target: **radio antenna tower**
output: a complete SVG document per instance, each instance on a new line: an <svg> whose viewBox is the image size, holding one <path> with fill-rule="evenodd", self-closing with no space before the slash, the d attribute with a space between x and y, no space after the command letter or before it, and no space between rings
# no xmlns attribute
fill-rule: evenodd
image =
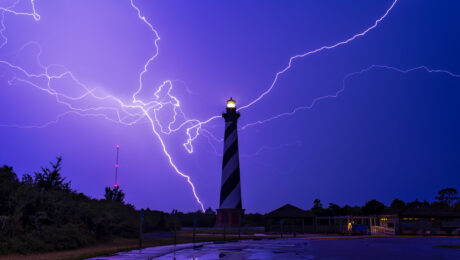
<svg viewBox="0 0 460 260"><path fill-rule="evenodd" d="M116 148L116 156L115 173L115 181L114 188L118 188L118 183L117 179L118 175L119 159L119 149L120 147L117 143Z"/></svg>

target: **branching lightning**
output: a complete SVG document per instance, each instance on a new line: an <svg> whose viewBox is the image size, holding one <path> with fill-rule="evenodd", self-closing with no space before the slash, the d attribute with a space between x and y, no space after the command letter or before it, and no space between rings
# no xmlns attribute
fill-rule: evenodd
<svg viewBox="0 0 460 260"><path fill-rule="evenodd" d="M184 130L187 137L183 145L188 153L194 153L193 143L201 133L210 140L222 141L202 127L222 116L216 115L205 120L191 119L187 118L181 107L179 99L171 94L173 87L173 81L167 80L157 87L152 100L143 100L138 97L146 87L143 81L144 77L149 71L149 67L159 55L159 45L160 37L158 32L132 0L129 0L130 5L136 12L138 19L149 28L153 36L154 54L148 58L138 76L138 85L129 102L125 101L118 97L98 94L97 89L92 89L82 82L69 70L64 65L54 64L46 66L40 62L41 48L38 42L30 42L20 49L36 46L39 50L36 57L41 73L33 73L11 61L0 60L0 67L6 67L16 74L7 82L11 85L22 83L54 97L57 103L65 106L68 110L57 115L55 120L39 125L32 125L4 124L0 126L7 127L34 128L43 128L58 123L60 119L71 114L88 117L101 117L112 122L125 125L132 125L147 120L153 133L160 142L162 150L170 165L177 174L186 179L192 190L195 199L204 212L204 206L199 197L189 175L180 170L175 163L165 144L164 137ZM327 50L333 49L347 44L365 35L374 29L387 17L398 1L394 0L389 8L369 27L363 31L352 36L345 40L290 57L287 66L275 74L274 78L269 87L256 98L247 104L238 108L238 110L246 109L259 102L272 91L281 76L291 68L296 59L303 58ZM293 115L298 111L312 108L320 100L336 97L345 90L345 83L348 78L377 68L394 70L402 73L406 73L418 69L424 69L429 72L446 73L455 77L460 77L459 75L443 70L432 70L423 66L407 70L381 65L373 65L360 71L351 73L345 76L342 86L336 93L316 98L309 105L296 108L292 111L281 114L243 126L241 129L265 123L281 117ZM37 12L34 0L30 0L31 12L18 12L14 9L19 0L10 6L0 8L0 49L9 43L3 32L6 30L5 21L5 15L13 15L31 17L35 22L40 22L40 16ZM83 91L83 94L72 96L58 91L53 87L53 83L60 80L69 80ZM172 108L173 114L172 119L167 122L161 122L159 115ZM93 107L83 107L77 102L89 99L103 105ZM63 71L59 73L51 73L52 68L59 68ZM271 147L262 147L255 154Z"/></svg>
<svg viewBox="0 0 460 260"><path fill-rule="evenodd" d="M446 74L452 77L460 78L460 75L451 72L446 70L435 69L431 69L425 66L419 66L408 69L401 69L396 67L385 65L376 65L374 64L364 69L354 72L348 74L342 79L342 83L341 87L335 93L314 98L309 105L301 106L297 107L291 111L278 114L269 118L244 125L241 129L243 130L250 127L267 123L276 119L283 118L281 117L291 116L302 110L310 110L321 100L337 98L341 93L345 91L346 87L346 81L351 78L376 69L381 69L390 70L405 74L418 70L424 70L429 73L441 73Z"/></svg>
<svg viewBox="0 0 460 260"><path fill-rule="evenodd" d="M13 125L0 125L1 126L29 128L43 128L56 123L63 117L70 114L76 114L82 116L100 116L110 121L126 125L132 125L145 118L150 124L152 131L159 141L164 153L175 172L186 179L192 190L194 196L202 211L204 211L204 206L197 194L195 187L190 177L180 170L175 164L171 155L168 151L162 136L171 134L189 125L194 125L187 129L188 140L184 145L189 153L193 152L192 141L197 138L200 127L203 122L195 119L186 119L185 115L181 109L179 100L175 96L171 95L172 82L168 80L159 86L154 94L155 99L145 102L136 97L143 89L143 75L148 72L149 66L159 54L159 48L158 43L160 39L159 34L141 13L140 9L135 5L133 0L130 0L131 7L135 9L140 20L149 27L154 36L155 54L146 61L143 69L139 74L138 80L139 84L137 89L132 96L132 101L128 104L122 101L121 99L111 95L100 96L75 77L73 73L61 65L55 65L43 66L40 61L41 48L38 43L32 42L26 45L36 45L39 49L37 56L37 60L42 72L38 74L31 73L24 68L11 62L4 60L0 60L0 65L4 65L18 73L21 76L15 76L7 82L11 85L17 83L24 83L48 94L55 97L57 103L66 106L69 110L56 116L56 119L41 125L35 125L23 126L15 124ZM28 13L13 11L17 2L8 7L0 7L1 15L1 23L0 36L4 40L1 47L4 47L7 43L7 37L2 33L5 29L4 18L6 14L26 16L31 16L36 21L40 21L40 15L36 12L34 0L30 0L32 12ZM52 86L52 82L66 78L69 79L84 90L84 94L77 96L72 96L66 95L55 90ZM86 108L78 107L71 102L81 100L85 98L91 98L101 102L111 102L111 105ZM158 116L166 106L172 106L174 111L173 120L165 125L159 121ZM55 66L61 67L65 72L55 75L50 73L50 68ZM45 80L47 86L42 86L34 81ZM116 116L114 119L107 114L107 111L115 112ZM180 124L178 117L181 117L182 122ZM174 127L177 123L178 127Z"/></svg>
<svg viewBox="0 0 460 260"><path fill-rule="evenodd" d="M303 58L320 52L326 50L333 49L340 46L345 45L358 38L364 36L372 30L376 28L379 24L381 22L385 19L396 4L399 0L394 0L391 5L381 17L374 22L374 24L363 31L354 35L351 37L343 41L341 41L332 45L326 45L311 51L302 54L298 54L294 56L290 57L288 64L285 68L275 74L274 80L267 90L261 94L255 99L246 105L242 106L237 110L241 110L249 107L255 104L261 100L264 96L270 93L275 86L280 76L286 72L292 67L293 61L299 58Z"/></svg>

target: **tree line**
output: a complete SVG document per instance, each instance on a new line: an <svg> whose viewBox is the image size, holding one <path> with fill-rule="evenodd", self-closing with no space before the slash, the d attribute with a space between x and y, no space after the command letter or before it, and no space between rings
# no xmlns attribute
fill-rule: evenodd
<svg viewBox="0 0 460 260"><path fill-rule="evenodd" d="M379 215L384 213L387 211L393 211L393 212L410 207L425 208L430 208L434 210L447 210L460 211L460 202L457 189L453 188L446 188L439 191L435 197L436 201L430 203L426 200L422 202L417 200L410 202L406 202L396 197L388 207L385 204L374 199L367 202L362 207L358 206L352 206L346 205L343 207L333 203L329 203L328 207L324 208L320 200L316 198L313 203L313 206L310 211L314 214L320 216L364 216Z"/></svg>
<svg viewBox="0 0 460 260"><path fill-rule="evenodd" d="M71 183L62 177L61 170L62 158L58 157L55 162L50 163L50 167L44 167L33 175L25 174L20 180L12 167L4 166L0 169L0 254L39 252L73 249L108 241L116 237L135 238L139 236L139 211L132 205L124 203L124 194L119 187L105 189L105 199L93 199L83 194L71 189ZM168 231L174 227L174 220L171 215L160 211L154 211L147 209L144 214L144 232Z"/></svg>
<svg viewBox="0 0 460 260"><path fill-rule="evenodd" d="M11 166L3 166L0 170L0 254L40 252L74 249L109 241L117 237L132 238L138 238L139 232L140 212L132 205L124 202L125 193L118 186L105 188L104 199L94 199L71 189L71 182L62 176L61 170L62 158L58 157L55 162L50 162L50 167L43 167L32 175L24 174L20 180ZM412 206L451 210L460 210L460 204L457 190L453 188L447 188L438 192L434 203L415 201L407 203L399 199L395 199L388 207L376 200L370 200L361 207L346 205L342 207L330 202L325 208L319 199L315 199L310 212L320 216L349 216L378 215L389 209L397 210ZM216 213L209 207L204 213L200 211L185 213L174 210L169 213L147 209L144 212L143 230L145 233L161 231L171 231L182 226L213 227L216 221ZM248 226L264 226L264 215L256 213L244 215L244 223Z"/></svg>

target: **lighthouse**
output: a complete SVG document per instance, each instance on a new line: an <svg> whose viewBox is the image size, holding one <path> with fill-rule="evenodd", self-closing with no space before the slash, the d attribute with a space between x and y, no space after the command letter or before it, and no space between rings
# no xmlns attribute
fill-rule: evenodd
<svg viewBox="0 0 460 260"><path fill-rule="evenodd" d="M236 102L231 98L227 102L226 112L221 115L225 121L224 151L223 155L222 172L219 209L217 211L216 226L241 226L244 212L242 208L240 176L238 142L237 129L237 121L240 115L236 110Z"/></svg>

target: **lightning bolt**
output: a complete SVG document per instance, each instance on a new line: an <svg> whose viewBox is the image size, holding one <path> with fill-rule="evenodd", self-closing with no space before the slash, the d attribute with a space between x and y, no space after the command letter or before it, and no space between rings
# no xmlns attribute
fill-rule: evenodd
<svg viewBox="0 0 460 260"><path fill-rule="evenodd" d="M155 53L147 60L138 76L138 89L133 93L131 102L127 103L112 95L101 96L96 94L95 89L91 89L82 82L70 71L65 66L56 64L45 66L40 62L41 48L37 42L31 42L22 47L21 50L29 46L33 45L38 47L37 61L42 73L32 73L20 66L5 60L0 60L0 65L4 65L18 74L8 81L8 84L23 83L55 97L57 103L66 106L69 110L56 116L56 119L41 125L0 125L6 127L39 128L43 128L56 123L63 117L70 114L76 114L80 116L99 116L113 122L128 125L133 125L143 119L147 119L154 134L160 142L163 152L174 171L186 180L191 188L195 199L204 213L204 206L197 194L196 189L190 177L178 168L166 146L162 135L169 135L191 125L186 131L188 139L184 146L190 154L193 150L192 141L198 137L199 130L204 122L194 119L187 119L180 106L179 100L170 93L173 87L171 80L164 81L156 90L153 100L143 101L137 97L144 87L143 78L151 64L159 54L159 34L142 14L139 8L135 5L134 0L130 0L131 7L136 10L138 18L149 27L154 36ZM35 3L31 0L32 12L28 13L15 11L14 8L18 2L8 7L0 7L1 15L1 21L0 35L3 40L1 48L7 44L8 40L3 33L6 27L4 23L5 14L28 16L32 17L36 21L40 21L40 15L36 12ZM68 79L84 90L84 94L77 96L72 96L59 92L53 88L52 82ZM73 103L90 97L100 102L111 102L111 105L86 108L79 107ZM160 114L167 107L173 107L173 119L165 124L158 119ZM57 75L50 73L52 67L59 67L65 71ZM108 110L117 114L114 118L107 115ZM36 82L45 80L44 87Z"/></svg>
<svg viewBox="0 0 460 260"><path fill-rule="evenodd" d="M314 98L309 105L301 106L295 108L291 111L278 114L269 118L263 120L259 120L245 125L241 127L242 130L246 129L246 128L267 123L274 120L284 117L291 116L302 110L309 110L313 108L319 101L327 99L332 99L337 98L340 94L344 92L346 88L346 81L353 77L356 77L364 73L374 70L378 69L391 70L399 73L406 74L418 70L423 70L429 73L439 73L446 74L452 77L456 78L460 78L460 75L451 72L447 70L437 69L431 69L424 65L411 68L407 69L403 69L391 66L385 65L379 65L375 64L358 71L349 73L342 79L342 83L341 87L335 93Z"/></svg>
<svg viewBox="0 0 460 260"><path fill-rule="evenodd" d="M363 31L354 35L346 40L338 42L332 45L326 45L316 49L300 54L290 57L288 64L285 68L280 71L276 73L273 81L269 88L261 94L255 99L246 105L243 106L238 109L239 110L245 109L255 104L261 100L264 96L270 93L275 86L280 76L289 70L292 66L294 60L312 55L321 52L321 51L333 49L347 44L360 37L362 37L377 27L389 14L398 1L399 0L394 0L391 5L381 17L374 22L374 24Z"/></svg>
<svg viewBox="0 0 460 260"><path fill-rule="evenodd" d="M10 13L14 15L18 15L29 16L34 17L32 18L36 21L38 21L40 20L40 16L36 11L34 0L30 0L31 5L32 13L22 12L18 12L13 10L14 7L18 4L19 0L18 0L11 5L12 6L4 7L0 7L0 11L2 11L2 14L6 13Z"/></svg>
<svg viewBox="0 0 460 260"><path fill-rule="evenodd" d="M64 65L54 64L46 66L40 62L41 48L38 43L31 42L22 47L22 49L32 46L38 46L37 62L42 72L38 73L33 73L11 61L0 60L0 65L5 66L16 74L7 83L11 85L21 83L41 91L54 97L57 103L65 106L68 110L56 116L55 120L50 121L40 125L0 125L6 127L43 128L59 122L63 117L73 114L86 117L101 117L112 122L125 125L133 125L146 120L149 124L153 133L160 143L163 152L175 173L186 179L199 206L204 212L204 206L197 194L195 187L190 177L178 168L168 150L163 137L185 130L186 139L183 145L188 154L194 152L193 142L203 133L206 137L219 140L203 127L221 116L220 115L212 116L205 120L187 118L181 107L179 99L171 94L173 84L172 80L167 80L157 87L153 99L145 100L138 97L145 88L143 80L145 75L149 72L149 67L159 55L159 45L160 37L158 32L142 13L133 0L129 0L130 5L136 12L137 18L149 28L153 36L154 54L148 58L138 76L138 85L129 102L123 100L112 95L99 95L97 89L92 89L82 82L69 70ZM316 49L290 57L287 66L275 74L273 81L268 88L252 101L237 110L242 110L248 108L262 100L264 96L268 95L276 85L279 78L293 66L294 61L323 51L333 49L349 43L365 35L377 27L389 14L399 0L394 0L390 6L381 17L376 20L372 26L344 40L331 45L326 45ZM30 0L31 12L18 12L14 10L19 0L7 7L0 7L0 37L4 41L0 44L0 49L7 45L8 39L3 33L6 28L4 21L5 15L14 15L30 17L39 23L41 16L37 13L34 0ZM253 125L265 123L283 116L292 115L300 110L312 108L319 100L336 97L346 88L344 83L342 88L334 94L317 98L308 106L300 107L291 112L286 113L264 120L244 126L242 130ZM84 92L80 95L67 95L53 88L53 83L62 80L69 80ZM96 107L84 107L78 102L90 100L103 104ZM159 119L161 114L167 113L172 110L172 117L168 122L163 122ZM354 75L366 72L365 70L347 75L344 80ZM63 71L59 73L51 73L52 68L59 68ZM372 65L368 70L379 67L377 65ZM450 72L438 70L432 70L430 72ZM257 153L268 148L263 146Z"/></svg>

